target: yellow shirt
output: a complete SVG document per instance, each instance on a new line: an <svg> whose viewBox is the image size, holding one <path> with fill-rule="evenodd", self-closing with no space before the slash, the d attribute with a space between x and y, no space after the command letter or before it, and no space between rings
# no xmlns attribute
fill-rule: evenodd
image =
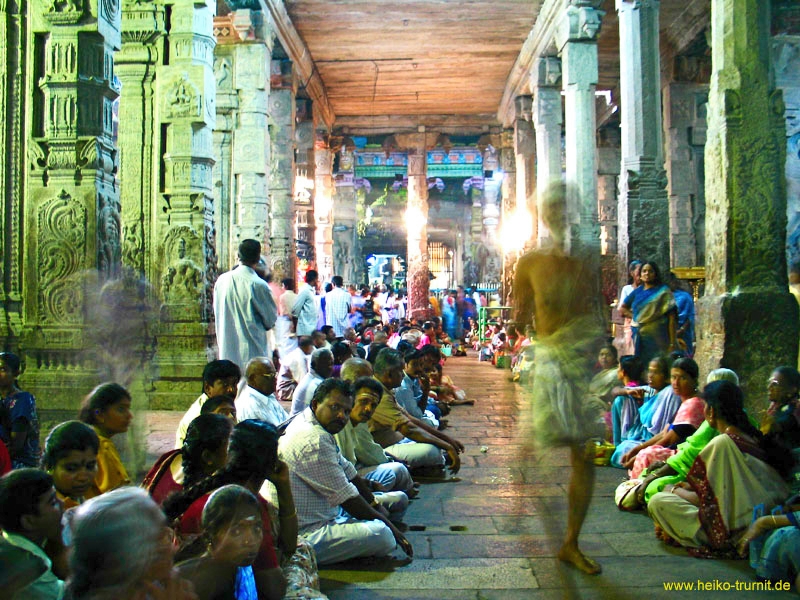
<svg viewBox="0 0 800 600"><path fill-rule="evenodd" d="M95 431L98 435L100 443L97 458L97 472L94 483L91 488L86 494L86 499L92 498L99 495L125 485L129 485L131 481L122 462L117 449L113 442L109 438L102 435L95 426Z"/></svg>

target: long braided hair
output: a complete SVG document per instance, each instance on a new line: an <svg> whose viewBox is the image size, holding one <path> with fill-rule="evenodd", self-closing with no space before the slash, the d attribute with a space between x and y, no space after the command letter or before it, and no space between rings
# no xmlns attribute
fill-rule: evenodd
<svg viewBox="0 0 800 600"><path fill-rule="evenodd" d="M224 415L211 413L202 414L191 421L181 449L182 463L182 468L184 475L183 488L190 488L201 480L204 476L203 467L203 452L215 453L224 445L228 444L233 427L232 421Z"/></svg>
<svg viewBox="0 0 800 600"><path fill-rule="evenodd" d="M253 477L264 478L273 471L277 460L278 432L273 426L263 421L249 419L235 424L229 443L227 464L216 473L199 481L195 484L171 495L165 500L163 508L168 519L172 521L183 514L193 502L207 493L228 484L243 484Z"/></svg>

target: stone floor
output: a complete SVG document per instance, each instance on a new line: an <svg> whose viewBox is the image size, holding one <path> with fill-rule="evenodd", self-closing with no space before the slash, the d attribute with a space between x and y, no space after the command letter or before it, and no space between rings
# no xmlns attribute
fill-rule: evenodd
<svg viewBox="0 0 800 600"><path fill-rule="evenodd" d="M445 371L476 400L475 406L455 407L449 418L449 432L467 446L460 473L448 482L423 482L418 499L413 500L405 519L416 556L409 562L398 549L389 559L345 563L321 570L322 587L332 600L392 599L485 600L631 598L691 597L716 598L796 597L787 593L742 591L756 582L746 561L709 561L688 557L683 550L668 547L654 538L651 520L644 514L620 513L613 504L613 492L624 472L610 468L598 468L593 499L581 539L582 548L604 566L602 575L591 577L563 565L554 558L563 533L568 459L565 452L525 458L516 429L522 397L519 386L506 380L507 373L470 357L448 359ZM179 414L159 412L148 415L152 433L149 438L152 457L169 447ZM710 584L709 591L679 592L664 590L667 581Z"/></svg>

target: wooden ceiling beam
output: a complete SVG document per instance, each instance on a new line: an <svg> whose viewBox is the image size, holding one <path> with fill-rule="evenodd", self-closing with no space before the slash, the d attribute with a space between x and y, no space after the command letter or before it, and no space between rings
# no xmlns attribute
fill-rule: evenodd
<svg viewBox="0 0 800 600"><path fill-rule="evenodd" d="M298 33L291 20L284 4L283 0L261 0L265 4L275 26L276 34L278 39L292 61L300 80L323 120L329 129L333 127L336 116L328 100L325 85L317 70L310 52L305 43Z"/></svg>
<svg viewBox="0 0 800 600"><path fill-rule="evenodd" d="M420 126L424 126L427 130L433 130L450 135L466 135L486 133L495 130L500 130L495 114L474 114L456 115L429 114L425 115L402 115L352 116L339 116L336 120L336 131L346 129L350 134L365 135L378 135L411 132L416 132Z"/></svg>

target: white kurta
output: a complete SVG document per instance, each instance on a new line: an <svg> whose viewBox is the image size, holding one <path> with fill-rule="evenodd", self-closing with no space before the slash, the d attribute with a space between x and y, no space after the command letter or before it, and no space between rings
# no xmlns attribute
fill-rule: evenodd
<svg viewBox="0 0 800 600"><path fill-rule="evenodd" d="M240 366L243 371L249 359L260 356L271 357L267 339L267 331L274 327L277 316L277 306L267 283L261 279L253 269L247 266L241 265L219 276L214 289L214 308L219 358L230 360Z"/></svg>

